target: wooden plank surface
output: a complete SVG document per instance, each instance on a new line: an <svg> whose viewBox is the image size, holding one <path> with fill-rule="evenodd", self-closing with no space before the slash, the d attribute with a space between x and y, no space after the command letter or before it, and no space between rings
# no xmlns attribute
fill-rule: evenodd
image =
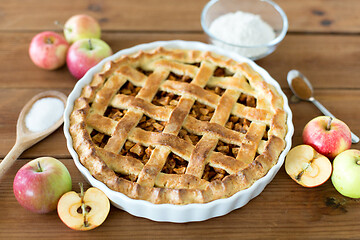
<svg viewBox="0 0 360 240"><path fill-rule="evenodd" d="M201 222L179 224L154 222L146 219L135 217L121 210L112 207L108 217L101 227L88 232L77 232L66 227L61 221L55 212L44 215L34 214L20 207L12 193L12 178L20 167L29 160L24 159L17 162L7 175L6 180L0 186L1 211L0 220L0 239L16 238L21 240L25 236L35 239L50 237L54 239L168 239L238 239L255 239L257 235L261 239L329 239L356 239L359 235L358 229L353 226L360 213L359 201L343 197L332 187L330 181L319 187L310 189L301 187L290 179L282 168L273 180L260 195L248 203L245 207L235 210L224 216ZM73 180L73 189L78 191L77 182L84 182L84 187L89 187L75 167L71 159L63 159L62 161L68 168Z"/></svg>
<svg viewBox="0 0 360 240"><path fill-rule="evenodd" d="M360 239L360 234L357 221L360 211L360 201L341 196L328 180L323 186L310 189L301 187L291 180L282 167L274 179L259 196L252 200L247 205L224 216L200 222L179 224L157 222L133 216L119 209L112 207L108 218L102 226L89 232L77 232L66 227L58 217L56 212L44 215L33 214L19 206L12 192L13 179L17 170L29 160L42 156L52 156L58 158L67 166L73 179L73 189L78 191L77 182L85 182L85 188L89 187L77 169L67 149L62 127L53 134L23 153L0 183L0 239L184 239ZM114 52L142 43L163 40L179 39L204 42L208 41L201 28L200 19L201 10L208 0L184 0L180 2L175 0L139 0L135 1L121 0L80 0L74 1L20 0L0 1L0 159L4 158L15 142L15 129L17 117L24 104L34 95L45 90L58 90L66 94L70 93L76 82L65 67L55 71L44 71L34 66L28 56L28 47L32 37L37 33L44 30L62 31L53 24L54 20L65 22L68 17L80 13L90 14L99 20L103 31L103 38L112 48ZM358 15L360 11L360 1L356 0L275 0L288 14L289 24L289 33L273 54L256 62L262 67L279 83L290 101L292 95L286 81L286 74L291 68L300 69L314 84L316 98L336 116L346 122L353 131L360 136L360 88L358 82L360 78L360 23ZM293 147L301 143L302 129L309 120L321 114L310 102L290 102L295 130L293 140ZM359 149L359 144L353 144L352 148Z"/></svg>
<svg viewBox="0 0 360 240"><path fill-rule="evenodd" d="M126 0L112 0L102 1L98 0L92 1L82 0L72 1L70 5L66 5L67 1L29 0L25 1L21 0L1 1L0 30L7 31L17 31L21 30L32 31L39 31L51 29L59 29L54 24L55 19L63 24L70 16L80 13L85 13L95 17L100 21L104 31L179 31L202 31L200 23L200 16L203 8L208 0L182 0L180 5L178 0L138 0L134 2ZM357 0L305 0L301 1L277 0L276 2L284 10L288 17L290 26L288 31L303 32L321 32L360 33L360 22L358 16L360 11L360 7Z"/></svg>
<svg viewBox="0 0 360 240"><path fill-rule="evenodd" d="M297 69L303 72L309 79L316 90L322 88L327 89L350 88L357 87L360 76L359 68L360 70L360 37L351 35L305 35L289 34L279 46L277 50L266 58L257 61L257 63L268 71L273 78L277 80L282 88L288 88L286 77L288 71L292 69ZM59 70L51 71L47 71L37 68L31 61L27 53L29 43L34 35L33 33L3 33L1 39L0 56L0 60L2 64L2 70L0 74L1 83L0 88L33 88L38 89L47 88L63 88L68 91L74 87L76 81L70 74L65 66ZM206 35L198 33L107 33L102 37L112 48L114 52L143 43L165 40L181 40L207 42ZM15 62L21 62L21 72L18 71L19 65Z"/></svg>

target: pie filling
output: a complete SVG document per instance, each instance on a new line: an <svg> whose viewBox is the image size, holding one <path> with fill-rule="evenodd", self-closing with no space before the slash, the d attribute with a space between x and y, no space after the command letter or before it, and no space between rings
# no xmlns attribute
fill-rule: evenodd
<svg viewBox="0 0 360 240"><path fill-rule="evenodd" d="M127 140L119 154L125 156L130 156L139 160L145 165L150 158L151 153L154 148L150 146L149 147ZM185 174L188 163L189 162L173 153L170 153L161 172L168 174ZM153 99L151 103L157 106L161 106L169 108L175 108L178 104L181 96L164 91L159 90ZM215 108L196 101L188 114L198 120L209 122L214 114ZM137 126L137 127L150 132L162 132L167 122L158 121L147 116L143 115ZM225 126L227 128L245 134L250 126L251 121L231 114ZM209 181L222 180L225 176L229 175L224 169L212 167L208 163L205 167L202 179ZM228 144L220 140L214 150L230 157L236 158L240 148L239 146L232 144ZM195 146L202 137L189 132L184 128L180 129L178 136L182 139L190 143ZM105 112L104 116L112 119L118 121L125 115L127 110L116 108L109 106ZM119 89L118 94L130 95L135 97L142 87L135 87L129 80ZM103 148L111 136L92 130L91 135L92 139L97 146ZM237 102L249 107L256 107L256 98L252 96L242 93ZM185 82L189 83L193 80L185 75L180 75L170 72L168 80ZM224 68L218 67L214 72L214 76L221 77L234 75ZM225 90L219 87L211 87L205 86L205 90L212 92L222 97ZM120 176L128 180L136 182L137 175L124 175L117 173ZM153 73L139 68L137 70L147 75ZM268 128L263 138L266 141Z"/></svg>

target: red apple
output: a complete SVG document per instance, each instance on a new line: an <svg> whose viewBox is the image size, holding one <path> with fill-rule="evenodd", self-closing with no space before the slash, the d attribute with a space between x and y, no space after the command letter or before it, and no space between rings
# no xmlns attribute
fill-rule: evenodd
<svg viewBox="0 0 360 240"><path fill-rule="evenodd" d="M88 38L95 38L100 39L101 33L101 29L99 24L96 19L90 16L83 14L79 15L77 15L73 16L67 20L64 26L64 33L66 40L70 43L72 43L78 40Z"/></svg>
<svg viewBox="0 0 360 240"><path fill-rule="evenodd" d="M65 38L58 34L54 32L50 31L46 31L38 34L34 36L30 44L29 53L30 57L34 64L41 68L49 70L53 70L58 68L65 64L66 59L66 55L69 45Z"/></svg>
<svg viewBox="0 0 360 240"><path fill-rule="evenodd" d="M289 151L286 157L285 162L285 169L288 175L296 182L301 185L305 187L315 187L320 185L327 181L331 175L332 171L332 166L330 160L326 157L316 152L311 146L307 145L298 145Z"/></svg>
<svg viewBox="0 0 360 240"><path fill-rule="evenodd" d="M302 137L304 143L312 146L316 151L325 156L331 159L335 158L338 154L350 148L351 146L351 132L349 128L345 123L338 119L327 116L320 116L313 119L307 123L303 131Z"/></svg>
<svg viewBox="0 0 360 240"><path fill-rule="evenodd" d="M67 65L69 70L74 77L78 79L82 78L85 73L92 67L94 66L103 59L111 55L112 51L108 44L103 41L99 39L81 39L72 44L68 51L67 58Z"/></svg>
<svg viewBox="0 0 360 240"><path fill-rule="evenodd" d="M56 209L58 201L62 195L72 189L72 184L71 177L65 165L56 159L51 157L42 157L33 160L24 165L17 173L14 179L13 186L14 194L17 200L23 207L36 213L46 213Z"/></svg>

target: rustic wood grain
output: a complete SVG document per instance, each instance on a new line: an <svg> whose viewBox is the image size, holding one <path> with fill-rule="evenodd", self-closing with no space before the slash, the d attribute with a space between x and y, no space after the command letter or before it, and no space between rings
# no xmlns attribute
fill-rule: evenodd
<svg viewBox="0 0 360 240"><path fill-rule="evenodd" d="M63 23L71 16L75 14L84 13L91 15L100 20L103 31L165 31L169 32L176 31L202 31L200 23L200 16L203 8L208 0L182 0L180 5L178 0L139 0L135 1L121 0L96 0L92 1L82 0L73 1L66 6L63 1L31 0L1 1L1 12L7 14L0 14L0 31L17 31L22 30L33 31L54 30L59 28L53 24L57 20ZM360 7L357 0L308 0L302 1L290 0L277 0L276 3L283 8L289 19L289 32L319 32L360 33L360 22L358 18L358 12L360 12Z"/></svg>
<svg viewBox="0 0 360 240"><path fill-rule="evenodd" d="M274 179L259 196L252 200L245 206L224 216L201 222L179 224L167 223L158 223L147 219L135 217L113 206L107 219L98 229L87 232L77 232L66 227L58 217L56 211L43 215L34 214L22 208L17 202L12 192L12 180L16 171L29 160L19 160L7 174L6 179L0 186L1 211L0 220L0 239L7 239L11 238L22 239L25 235L35 240L49 235L53 239L114 239L170 239L239 239L237 238L253 239L259 236L263 239L341 239L345 237L354 239L358 237L358 231L354 226L354 222L360 213L359 201L341 196L332 186L330 181L319 187L310 189L304 188L298 185L289 178L282 167ZM84 182L85 189L89 187L75 166L71 159L61 160L69 170L72 177L74 190L79 192L78 182Z"/></svg>
<svg viewBox="0 0 360 240"><path fill-rule="evenodd" d="M315 188L303 188L290 179L282 166L274 179L259 196L252 200L245 206L224 216L201 222L179 224L155 222L147 219L135 217L113 206L107 219L99 228L87 232L78 232L70 229L63 224L55 212L43 215L34 214L21 207L15 199L12 188L14 176L20 167L30 160L42 156L52 156L61 160L68 168L73 180L73 189L79 191L77 182L84 182L86 188L90 187L77 169L67 149L62 127L57 131L22 154L0 183L0 239L360 239L358 220L360 212L360 201L340 196L329 179L325 184ZM25 103L34 95L44 90L58 90L66 94L70 93L76 82L65 67L55 71L45 71L34 66L28 55L28 47L32 37L40 31L49 30L61 31L53 22L57 20L63 23L74 14L85 13L93 16L99 20L103 31L102 37L112 48L114 52L142 43L163 40L179 39L204 42L208 41L201 28L200 19L201 11L207 0L139 0L135 1L121 0L80 0L74 1L20 0L0 1L0 160L4 157L15 142L15 128L18 115ZM359 85L360 73L360 23L358 15L360 11L360 1L356 0L275 0L287 13L289 21L289 33L273 54L256 62L278 81L290 101L292 95L286 81L286 75L289 70L294 68L303 72L314 85L316 98L336 116L347 123L353 132L360 136L360 105L360 89ZM310 102L289 102L292 111L295 130L293 138L293 146L301 144L302 129L309 120L321 114ZM359 149L359 144L353 144L352 148Z"/></svg>
<svg viewBox="0 0 360 240"><path fill-rule="evenodd" d="M358 0L306 0L300 1L276 0L275 2L279 4L284 10L287 15L289 22L289 32L308 32L331 33L359 33L360 27L360 22L358 17L358 13L360 10L360 6Z"/></svg>
<svg viewBox="0 0 360 240"><path fill-rule="evenodd" d="M315 88L359 88L358 79L360 79L360 60L360 39L358 36L340 35L331 36L317 35L307 35L289 34L279 46L276 51L264 59L257 61L257 64L264 68L269 72L271 76L279 82L282 87L286 88L288 87L286 79L287 72L292 69L297 69L303 72L313 84ZM0 44L0 61L2 64L0 74L1 83L0 88L65 88L70 89L74 87L76 81L70 74L65 66L60 69L53 71L48 71L40 69L33 64L28 55L28 46L34 33L3 33L1 38L2 44ZM112 48L114 52L143 43L164 40L181 40L207 42L205 34L190 33L108 33L102 37Z"/></svg>
<svg viewBox="0 0 360 240"><path fill-rule="evenodd" d="M350 89L359 87L358 80L360 76L359 68L360 70L360 39L358 36L344 35L303 35L291 34L287 36L274 53L267 57L258 61L257 64L265 68L283 87L287 86L286 76L289 70L293 69L297 69L303 73L309 80L315 89L340 89L338 88Z"/></svg>

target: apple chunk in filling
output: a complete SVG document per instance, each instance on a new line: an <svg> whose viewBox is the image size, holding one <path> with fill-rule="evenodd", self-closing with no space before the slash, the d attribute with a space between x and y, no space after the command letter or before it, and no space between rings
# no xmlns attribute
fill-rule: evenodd
<svg viewBox="0 0 360 240"><path fill-rule="evenodd" d="M285 169L288 175L295 181L301 185L305 187L313 187L318 186L322 184L328 180L331 175L332 171L332 165L328 158L316 152L311 146L307 145L299 145L290 150L286 157L285 164Z"/></svg>

